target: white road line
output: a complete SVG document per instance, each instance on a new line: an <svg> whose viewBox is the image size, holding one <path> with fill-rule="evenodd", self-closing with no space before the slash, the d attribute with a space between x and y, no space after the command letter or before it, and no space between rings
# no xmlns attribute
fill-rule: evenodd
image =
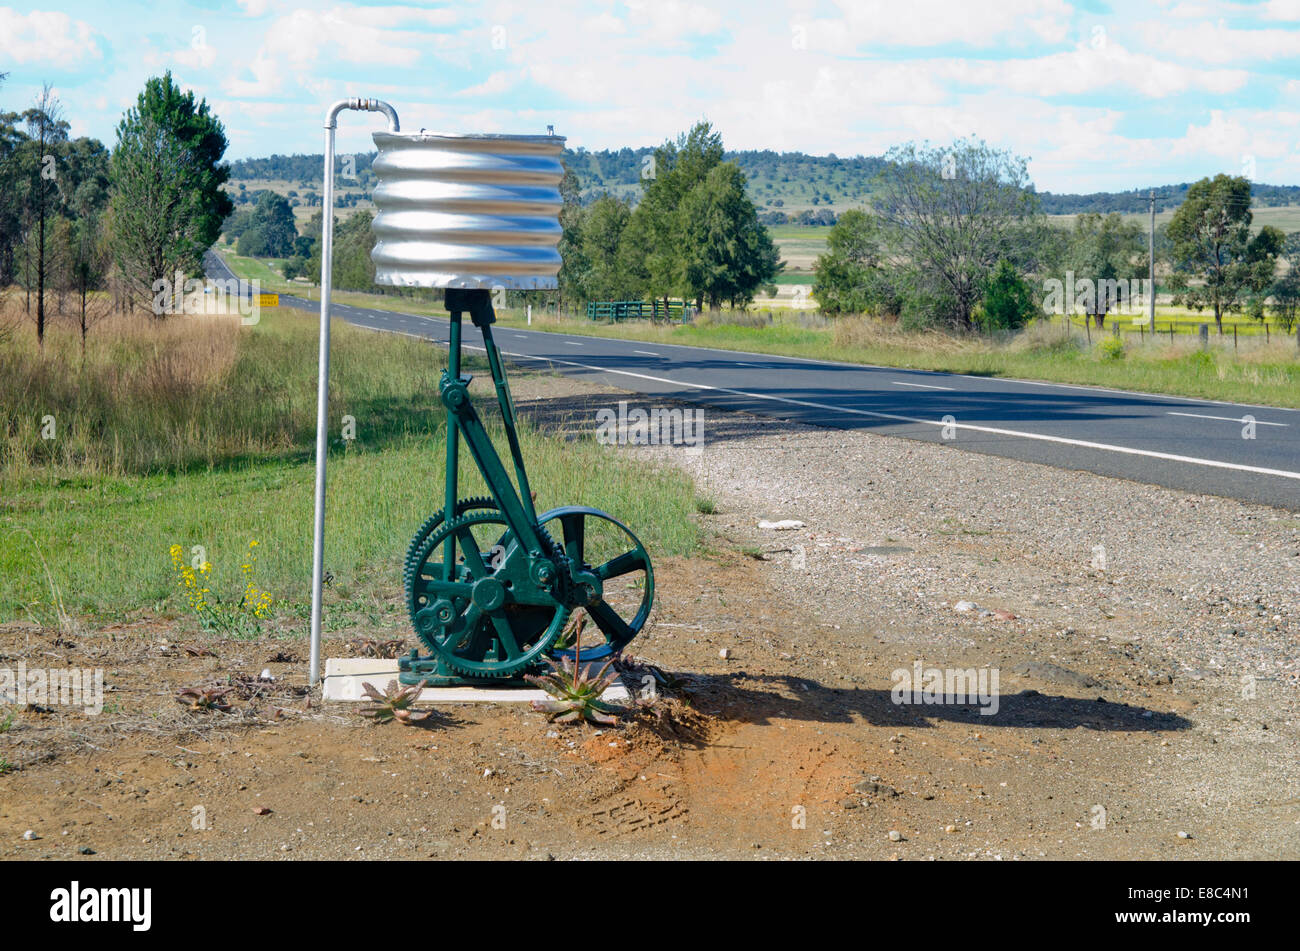
<svg viewBox="0 0 1300 951"><path fill-rule="evenodd" d="M573 346L584 346L584 344L582 343L570 341L564 341L565 344Z"/></svg>
<svg viewBox="0 0 1300 951"><path fill-rule="evenodd" d="M657 357L661 355L654 352L639 350L633 350L633 352L637 354L655 356Z"/></svg>
<svg viewBox="0 0 1300 951"><path fill-rule="evenodd" d="M1192 413L1187 413L1172 411L1168 411L1167 415L1198 418L1233 422L1240 424L1245 422L1245 419L1241 417L1226 417ZM1289 427L1289 424L1256 420L1256 425L1284 427Z"/></svg>
<svg viewBox="0 0 1300 951"><path fill-rule="evenodd" d="M940 390L953 390L953 387L942 386L922 384L897 381L890 381L895 385Z"/></svg>
<svg viewBox="0 0 1300 951"><path fill-rule="evenodd" d="M629 371L612 369L553 358L501 351L508 356L573 366L597 372L626 376L695 389L729 393L750 398L825 410L835 413L850 414L901 422L942 427L947 426L970 431L1017 437L1066 445L1211 467L1300 480L1300 472L1260 467L1201 458L1028 432L976 425L967 423L946 423L942 420L932 420L877 412L751 392L723 387L677 380ZM482 350L486 348L465 345L471 349Z"/></svg>

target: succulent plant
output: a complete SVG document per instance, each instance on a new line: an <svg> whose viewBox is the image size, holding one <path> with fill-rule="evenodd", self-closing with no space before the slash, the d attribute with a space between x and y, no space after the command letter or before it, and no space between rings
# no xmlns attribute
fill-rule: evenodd
<svg viewBox="0 0 1300 951"><path fill-rule="evenodd" d="M562 650L572 648L578 644L588 619L586 613L581 613L574 616L558 636L551 650Z"/></svg>
<svg viewBox="0 0 1300 951"><path fill-rule="evenodd" d="M618 673L612 670L613 658L593 675L580 666L580 662L565 656L557 667L554 663L551 670L541 675L526 675L525 679L542 689L555 699L532 701L533 709L544 713L555 722L579 722L583 720L602 725L615 725L619 720L613 715L619 708L600 699L603 694L618 678Z"/></svg>
<svg viewBox="0 0 1300 951"><path fill-rule="evenodd" d="M209 686L210 687L187 687L180 690L175 698L180 703L188 706L189 710L197 712L210 712L214 710L222 712L230 712L231 706L223 699L234 688Z"/></svg>
<svg viewBox="0 0 1300 951"><path fill-rule="evenodd" d="M364 695L375 702L362 710L362 715L373 718L378 724L396 721L408 725L420 722L431 716L432 711L416 711L411 708L428 682L422 680L418 685L400 686L396 680L391 680L382 693L369 682L363 682Z"/></svg>

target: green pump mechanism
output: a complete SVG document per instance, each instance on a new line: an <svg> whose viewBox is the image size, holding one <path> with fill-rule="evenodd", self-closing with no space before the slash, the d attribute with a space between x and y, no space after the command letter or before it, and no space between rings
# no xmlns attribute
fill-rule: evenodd
<svg viewBox="0 0 1300 951"><path fill-rule="evenodd" d="M609 514L583 506L567 506L536 514L517 432L516 418L503 361L490 329L495 317L488 289L447 289L445 301L451 318L448 364L440 380L440 397L447 410L445 508L426 519L408 547L404 576L407 603L414 629L430 655L411 654L400 661L400 682L439 685L509 681L537 668L544 660L565 652L555 646L574 610L584 609L604 642L582 648L582 657L595 661L624 649L643 627L652 607L654 588L650 556L633 533ZM481 332L517 484L512 482L469 395L470 377L461 373L462 315L466 313ZM488 487L491 496L463 498L459 496L458 474L461 439ZM621 589L618 598L606 596L611 585Z"/></svg>

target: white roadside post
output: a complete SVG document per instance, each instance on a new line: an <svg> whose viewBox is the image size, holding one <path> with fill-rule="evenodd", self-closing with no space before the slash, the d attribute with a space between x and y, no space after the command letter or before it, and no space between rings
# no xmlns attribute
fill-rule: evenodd
<svg viewBox="0 0 1300 951"><path fill-rule="evenodd" d="M320 287L320 322L316 448L314 534L313 545L309 685L318 684L320 677L320 657L324 546L325 497L328 430L329 318L332 275L332 259L335 133L338 113L347 110L382 112L388 119L390 132L400 132L398 116L391 105L375 99L350 98L335 102L327 111L325 126L324 175L322 199L322 265Z"/></svg>

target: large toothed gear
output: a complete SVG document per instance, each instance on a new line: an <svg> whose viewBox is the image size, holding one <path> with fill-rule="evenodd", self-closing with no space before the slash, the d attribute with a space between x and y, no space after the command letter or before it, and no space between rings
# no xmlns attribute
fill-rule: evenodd
<svg viewBox="0 0 1300 951"><path fill-rule="evenodd" d="M540 534L547 549L539 559L516 543L502 513L495 508L473 511L434 527L424 538L407 581L408 608L417 636L448 668L468 677L507 678L537 666L547 656L571 615L563 571L552 570L553 581L542 585L536 578L537 563L563 567L568 560L544 532ZM458 556L454 569L455 581L444 581L444 542L454 537Z"/></svg>
<svg viewBox="0 0 1300 951"><path fill-rule="evenodd" d="M426 537L445 521L445 512L440 509L426 519L412 539L404 561L403 576L403 587L408 590L411 575ZM496 502L489 496L467 498L456 502L454 516L458 518L473 510L497 509Z"/></svg>

